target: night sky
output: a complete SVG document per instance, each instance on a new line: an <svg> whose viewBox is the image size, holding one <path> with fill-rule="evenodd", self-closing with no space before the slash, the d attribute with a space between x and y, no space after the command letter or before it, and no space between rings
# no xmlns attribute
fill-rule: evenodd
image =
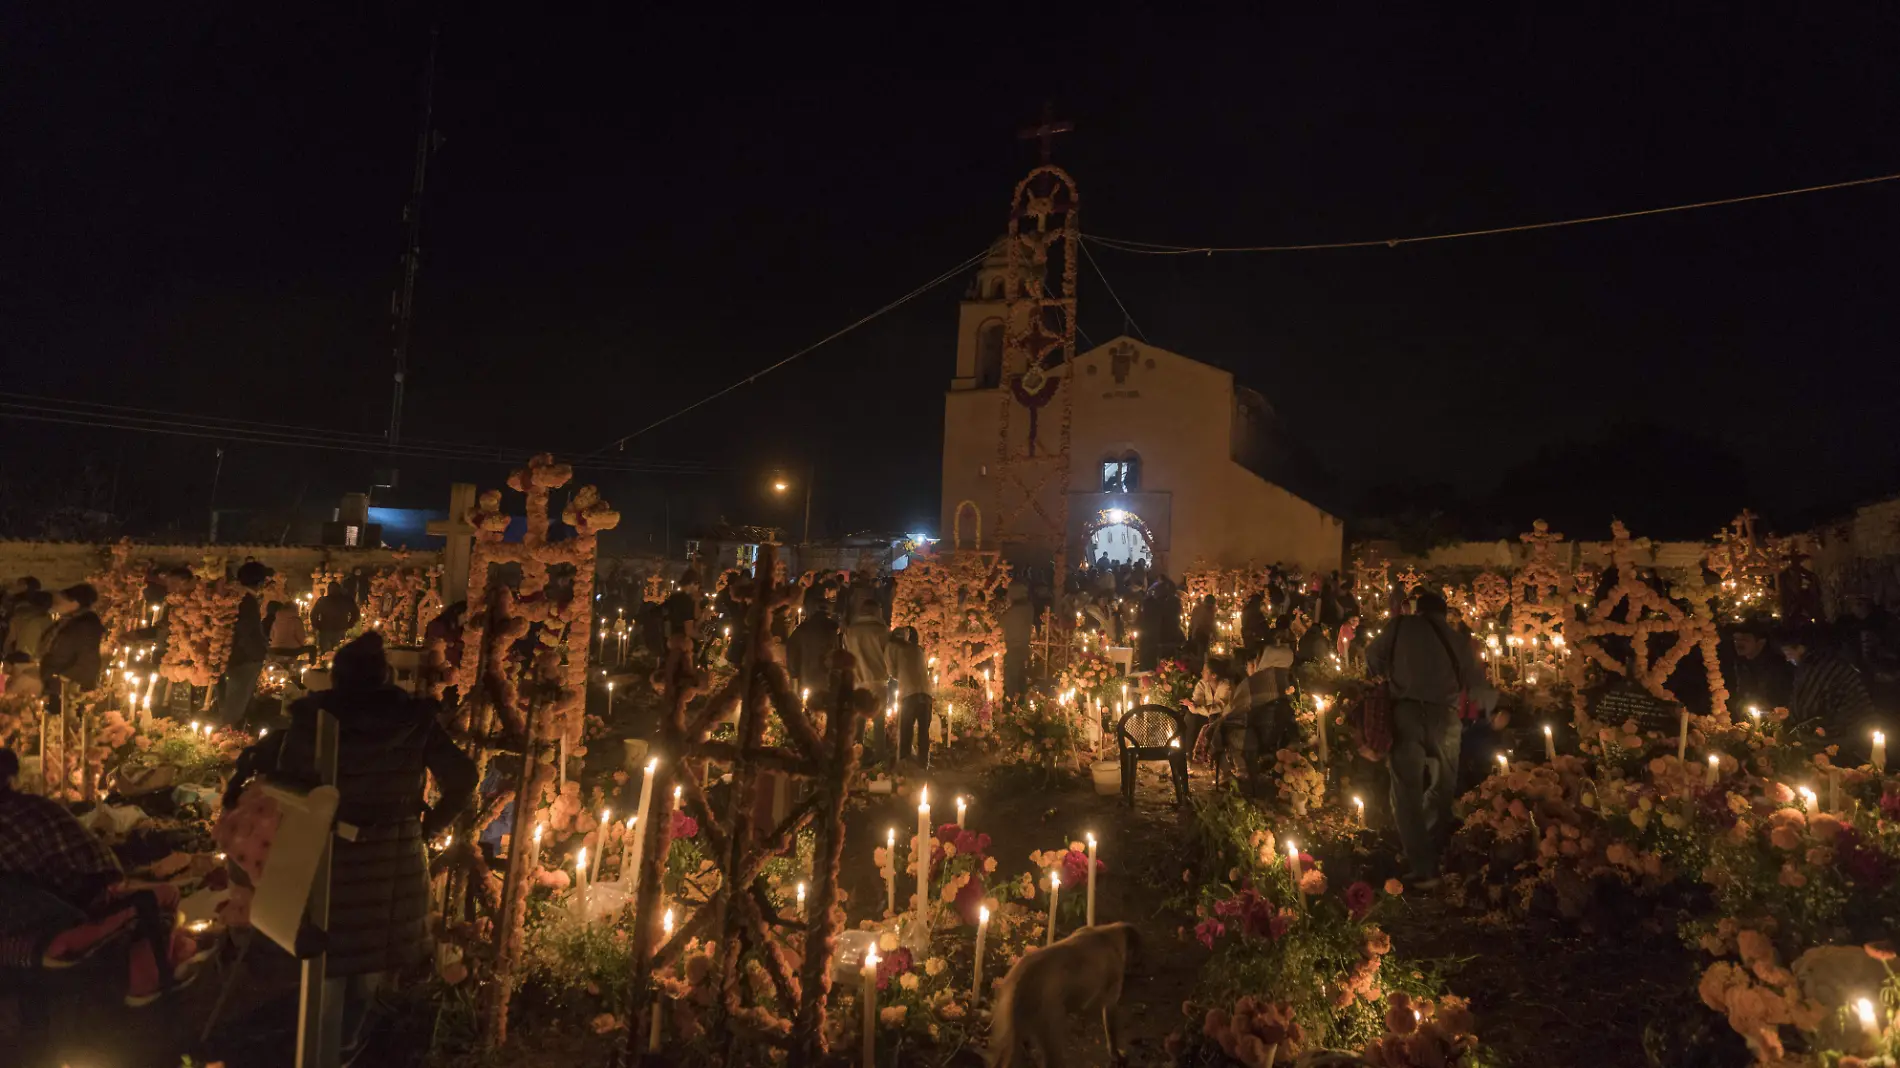
<svg viewBox="0 0 1900 1068"><path fill-rule="evenodd" d="M1900 8L1820 4L1632 6L1621 14L1483 5L1409 16L1333 13L1254 20L1170 17L1140 7L1060 8L1042 37L980 5L830 22L812 12L688 21L635 4L571 13L525 5L450 5L442 20L440 75L405 437L588 453L803 347L976 253L1004 228L1011 187L1037 156L1014 136L1049 99L1078 128L1055 151L1080 182L1084 231L1140 241L1237 246L1405 237L1661 206L1899 172ZM1618 514L1641 534L1706 534L1746 503L1784 529L1900 487L1894 408L1900 182L1677 215L1389 249L1170 257L1092 250L1147 340L1226 368L1263 393L1338 478L1333 504L1356 516L1441 508L1475 529L1522 529L1538 513L1597 537ZM9 221L0 249L0 334L10 391L372 435L388 422L388 323L433 5L27 4L0 14L0 182ZM797 526L796 510L765 493L773 468L816 465L815 534L930 524L936 512L942 394L952 372L958 280L609 456L616 462L687 459L720 469L701 476L599 473L635 545L711 517ZM2 420L7 511L109 480L112 507L137 534L202 524L218 441ZM227 452L217 503L273 511L317 507L366 482L374 456L235 444ZM396 502L438 506L451 476L497 484L498 464L407 460ZM1085 264L1081 326L1098 343L1130 328Z"/></svg>

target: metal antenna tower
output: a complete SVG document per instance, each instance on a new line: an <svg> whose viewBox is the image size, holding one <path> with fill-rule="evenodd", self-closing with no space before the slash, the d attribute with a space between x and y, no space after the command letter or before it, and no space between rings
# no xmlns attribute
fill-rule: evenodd
<svg viewBox="0 0 1900 1068"><path fill-rule="evenodd" d="M392 449L399 444L414 307L415 286L421 258L421 213L428 162L434 148L433 105L440 24L432 26L429 56L424 79L420 127L416 144L412 190L403 212L405 234L401 281L392 298L393 353L395 367L393 377L392 404L386 442Z"/></svg>

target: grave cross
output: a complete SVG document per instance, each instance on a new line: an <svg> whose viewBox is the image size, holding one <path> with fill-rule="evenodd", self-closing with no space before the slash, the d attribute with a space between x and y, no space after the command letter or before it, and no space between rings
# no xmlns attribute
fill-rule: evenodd
<svg viewBox="0 0 1900 1068"><path fill-rule="evenodd" d="M1052 103L1045 101L1042 122L1039 126L1026 128L1019 132L1019 140L1039 140L1042 161L1045 165L1051 162L1051 142L1053 136L1074 131L1073 122L1066 120L1057 121L1053 118L1054 112Z"/></svg>
<svg viewBox="0 0 1900 1068"><path fill-rule="evenodd" d="M443 604L450 605L465 600L471 561L471 538L477 528L468 522L467 515L476 505L476 485L467 483L453 483L448 514L446 520L430 521L426 526L427 534L446 537L443 557L442 588Z"/></svg>

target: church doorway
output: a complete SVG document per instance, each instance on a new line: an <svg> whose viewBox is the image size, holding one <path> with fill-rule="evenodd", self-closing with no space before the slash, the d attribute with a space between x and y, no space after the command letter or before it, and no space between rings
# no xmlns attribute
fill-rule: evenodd
<svg viewBox="0 0 1900 1068"><path fill-rule="evenodd" d="M1110 565L1125 565L1144 564L1150 567L1154 566L1154 554L1150 538L1140 518L1133 513L1117 509L1109 509L1100 513L1095 521L1088 525L1085 541L1087 558L1091 565L1099 564L1105 557Z"/></svg>

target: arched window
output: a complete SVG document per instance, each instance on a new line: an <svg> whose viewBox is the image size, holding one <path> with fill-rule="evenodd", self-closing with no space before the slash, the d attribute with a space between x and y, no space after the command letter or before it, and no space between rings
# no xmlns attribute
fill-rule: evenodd
<svg viewBox="0 0 1900 1068"><path fill-rule="evenodd" d="M999 387L1002 381L1003 357L1003 323L992 320L979 327L976 346L975 375L978 388L987 389Z"/></svg>
<svg viewBox="0 0 1900 1068"><path fill-rule="evenodd" d="M1140 457L1130 450L1122 458L1102 461L1101 493L1124 493L1138 491L1140 484Z"/></svg>

